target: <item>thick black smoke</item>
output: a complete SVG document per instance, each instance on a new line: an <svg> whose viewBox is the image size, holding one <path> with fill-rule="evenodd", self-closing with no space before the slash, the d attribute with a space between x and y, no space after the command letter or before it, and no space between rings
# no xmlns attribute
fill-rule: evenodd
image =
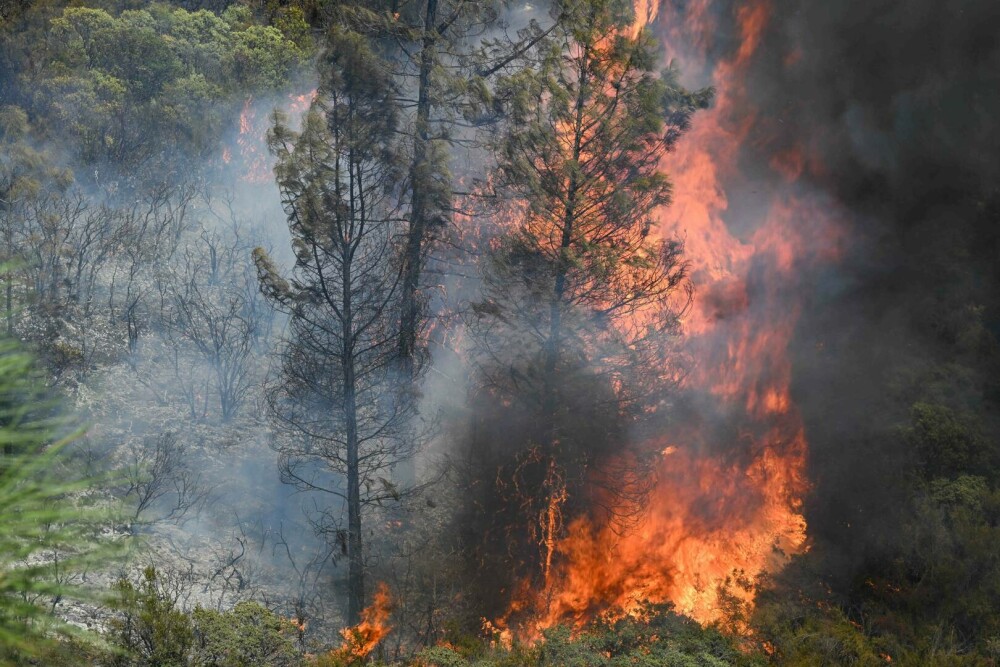
<svg viewBox="0 0 1000 667"><path fill-rule="evenodd" d="M1000 334L1000 114L1000 3L867 0L828 2L777 0L767 3L769 17L733 113L756 119L739 157L739 172L765 170L770 158L795 146L803 148L805 169L800 184L826 193L841 209L845 253L835 267L803 275L804 307L793 345L793 395L802 409L810 445L810 474L815 486L806 508L811 534L838 575L850 577L857 567L891 549L899 512L904 512L920 460L898 432L908 420L910 403L930 397L943 404L978 411L988 429L1000 413L992 341ZM709 52L717 63L732 58L741 45L739 17L753 2L714 2L709 6L716 22ZM766 193L737 190L730 192L731 225L738 229L737 214ZM673 2L679 17L696 13L698 2Z"/></svg>

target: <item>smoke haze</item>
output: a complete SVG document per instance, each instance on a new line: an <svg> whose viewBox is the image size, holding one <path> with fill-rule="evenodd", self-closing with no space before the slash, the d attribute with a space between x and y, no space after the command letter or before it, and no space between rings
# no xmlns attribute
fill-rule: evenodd
<svg viewBox="0 0 1000 667"><path fill-rule="evenodd" d="M709 64L732 58L747 44L738 20L759 6L768 17L731 109L733 122L753 119L732 166L739 175L728 182L726 224L743 239L754 232L752 213L781 181L774 156L789 156L785 163L800 174L796 189L809 192L825 214L835 216L841 248L837 261L824 267L801 267L794 290L805 299L793 340L793 396L801 407L809 443L809 476L812 486L805 512L812 538L822 544L838 576L849 576L864 559L878 556L895 538L892 529L905 505L903 484L917 462L895 430L908 419L907 395L914 400L919 370L904 378L902 368L926 368L955 357L937 334L961 327L953 312L983 306L985 327L998 333L997 268L1000 263L996 210L1000 136L1000 45L995 38L1000 6L990 2L777 2L668 3L659 25L682 43L667 42L676 51L686 82L707 84L706 73L686 67L685 53L705 53ZM996 401L996 384L987 377L969 377L941 399L950 403ZM680 21L707 20L713 29L686 36L670 31L672 12ZM832 241L806 228L806 242L821 246Z"/></svg>

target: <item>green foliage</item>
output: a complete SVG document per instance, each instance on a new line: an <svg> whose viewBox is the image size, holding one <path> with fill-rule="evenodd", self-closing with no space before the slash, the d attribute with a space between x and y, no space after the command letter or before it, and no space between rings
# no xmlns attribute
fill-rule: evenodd
<svg viewBox="0 0 1000 667"><path fill-rule="evenodd" d="M959 414L946 406L917 402L912 409L911 425L905 432L905 438L915 451L923 468L925 475L929 477L944 476L980 471L987 460L987 446L976 426L968 416Z"/></svg>
<svg viewBox="0 0 1000 667"><path fill-rule="evenodd" d="M153 567L146 567L138 584L122 578L117 585L121 612L111 625L111 639L121 651L114 659L118 665L133 667L289 667L300 664L300 656L294 644L296 627L256 602L244 601L225 612L197 608L190 613L180 611L168 585Z"/></svg>
<svg viewBox="0 0 1000 667"><path fill-rule="evenodd" d="M293 640L296 635L296 627L289 621L284 620L258 603L246 601L236 604L232 610L226 612L198 609L193 612L196 640L193 664L208 667L283 667L299 664L300 657Z"/></svg>
<svg viewBox="0 0 1000 667"><path fill-rule="evenodd" d="M662 157L671 150L689 125L691 116L710 102L712 91L689 92L678 84L676 71L656 72L656 42L646 30L630 37L630 5L612 0L580 0L563 4L558 29L534 48L536 65L499 78L498 96L508 100L509 122L496 146L499 186L518 201L515 229L505 234L487 266L486 296L509 317L532 321L532 326L514 328L513 355L524 358L545 349L545 362L529 359L526 365L543 362L549 374L559 365L557 357L572 359L579 355L605 371L626 366L668 367L656 345L670 339L676 324L676 309L684 306L685 267L679 242L653 240L649 235L653 212L670 201L670 182L661 167ZM645 326L632 325L638 311L648 313Z"/></svg>
<svg viewBox="0 0 1000 667"><path fill-rule="evenodd" d="M542 667L729 667L762 665L766 663L761 654L741 651L733 641L712 628L705 629L690 619L675 614L670 605L651 605L644 608L637 617L629 617L613 621L598 621L576 633L565 627L558 626L545 631L543 640L532 646L516 644L510 647L480 645L472 650L467 646L459 648L451 644L427 648L418 654L412 664L417 667L501 667L532 664Z"/></svg>
<svg viewBox="0 0 1000 667"><path fill-rule="evenodd" d="M443 646L434 646L423 650L419 654L416 660L416 665L431 667L462 667L471 663L458 652L451 648Z"/></svg>
<svg viewBox="0 0 1000 667"><path fill-rule="evenodd" d="M18 82L37 126L48 136L68 141L78 158L88 163L105 161L125 166L140 164L168 147L201 153L214 148L223 127L246 96L287 86L311 56L313 46L301 12L285 11L276 26L259 25L245 6L234 5L220 15L204 10L191 12L168 4L153 4L143 9L122 11L119 15L95 7L67 7L49 21L42 67L33 70L31 61L14 63L22 69Z"/></svg>
<svg viewBox="0 0 1000 667"><path fill-rule="evenodd" d="M117 589L120 599L121 615L111 623L111 637L113 642L126 652L120 659L120 664L155 667L179 667L188 664L188 657L194 644L194 631L191 617L176 608L176 600L169 595L154 567L150 566L143 571L142 579L138 585L124 578L118 582Z"/></svg>
<svg viewBox="0 0 1000 667"><path fill-rule="evenodd" d="M87 483L67 467L67 449L76 435L65 435L66 423L57 416L56 406L45 394L35 373L32 360L19 350L17 343L0 340L0 660L11 661L53 650L55 637L76 635L85 640L87 636L60 622L52 613L58 601L65 599L97 599L96 592L83 588L78 574L98 562L105 563L115 549L112 539L99 540L100 532L114 520L109 511L84 505L79 499Z"/></svg>
<svg viewBox="0 0 1000 667"><path fill-rule="evenodd" d="M758 613L756 620L765 633L759 640L773 651L773 661L778 664L792 666L826 666L845 665L874 666L887 664L886 656L899 660L899 653L881 648L877 639L866 635L858 625L850 622L840 610L835 607L808 608L784 604L764 605Z"/></svg>
<svg viewBox="0 0 1000 667"><path fill-rule="evenodd" d="M777 588L764 591L752 620L756 641L773 649L775 663L785 665L884 665L890 656L895 665L993 665L994 638L1000 636L1000 620L995 610L1000 591L1000 493L992 467L981 464L990 457L990 447L972 416L940 405L919 402L913 406L910 425L898 432L906 446L919 455L918 472L907 484L911 497L896 511L900 521L886 537L881 553L858 566L852 583L836 592L823 583L824 575L806 568L825 568L822 553L801 556L779 576Z"/></svg>
<svg viewBox="0 0 1000 667"><path fill-rule="evenodd" d="M17 106L0 106L0 224L7 228L19 212L24 202L37 196L46 189L62 190L72 182L72 175L70 171L55 164L51 157L35 148L27 112ZM11 260L8 255L3 261Z"/></svg>

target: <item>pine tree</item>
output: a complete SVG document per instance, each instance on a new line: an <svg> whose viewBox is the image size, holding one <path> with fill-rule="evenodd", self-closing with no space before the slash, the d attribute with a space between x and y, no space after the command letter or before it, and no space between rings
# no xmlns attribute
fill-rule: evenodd
<svg viewBox="0 0 1000 667"><path fill-rule="evenodd" d="M512 214L484 269L484 299L475 306L477 336L483 355L483 392L505 404L517 405L526 426L521 439L507 445L499 460L514 481L503 493L515 494L496 509L505 526L511 526L510 507L529 516L514 520L535 526L529 540L540 547L541 569L547 574L566 512L602 505L617 513L642 498L650 454L630 445L629 435L639 417L654 410L678 371L672 352L679 316L690 299L681 243L653 233L654 211L670 202L670 182L659 165L686 129L693 113L708 104L712 91L689 92L678 85L675 71L656 72L659 55L650 33L631 29L631 6L617 0L571 0L562 4L559 25L528 54L536 64L501 79L498 94L510 100L509 119L496 144L498 193L513 199Z"/></svg>
<svg viewBox="0 0 1000 667"><path fill-rule="evenodd" d="M284 479L303 489L327 492L347 503L347 530L327 526L348 558L348 624L357 624L365 600L362 507L400 497L400 492L390 479L392 467L410 455L416 443L403 435L414 402L401 399L393 370L397 330L400 275L397 240L401 232L400 161L396 132L395 91L386 67L359 34L334 29L322 64L322 85L300 133L292 132L279 116L270 136L270 146L278 158L277 174L297 259L290 281L281 277L263 249L254 252L264 291L290 315L290 339L285 348L280 376L270 393L271 415L292 436L278 445Z"/></svg>
<svg viewBox="0 0 1000 667"><path fill-rule="evenodd" d="M405 146L405 194L407 198L405 239L401 247L402 278L401 283L396 366L402 381L417 382L428 353L424 336L429 319L427 269L439 255L455 205L456 175L452 169L459 155L469 151L475 129L490 113L490 97L485 79L492 73L485 70L509 52L494 44L489 57L482 54L482 35L495 24L501 13L493 0L373 0L361 3L345 3L332 10L339 20L363 32L392 66L393 78L401 92L400 107L403 112L399 127ZM413 471L403 471L402 477L412 477Z"/></svg>

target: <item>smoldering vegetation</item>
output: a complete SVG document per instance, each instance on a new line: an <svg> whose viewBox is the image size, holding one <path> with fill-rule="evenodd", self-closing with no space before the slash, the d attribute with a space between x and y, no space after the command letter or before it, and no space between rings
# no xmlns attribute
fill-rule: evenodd
<svg viewBox="0 0 1000 667"><path fill-rule="evenodd" d="M143 537L144 546L123 570L129 578L151 562L178 588L179 604L227 608L239 600L265 596L289 615L317 599L311 594L322 567L311 560L324 551L304 517L304 504L277 476L266 422L260 417L261 388L285 321L264 301L249 254L255 246L275 247L279 257L288 258L288 229L273 222L283 216L264 141L271 109L305 106L294 98L311 90L311 37L302 32L297 43L279 30L258 35L273 42L254 62L234 57L240 40L251 38L250 15L235 7L225 17L194 15L165 5L121 14L111 8L41 9L26 14L4 36L2 159L6 332L28 343L44 365L49 388L63 394L87 428L74 453L82 470L114 480L102 490L123 505L118 532ZM41 52L32 40L48 31L59 36L44 48L47 65L27 78L26 65ZM281 595L264 591L280 584Z"/></svg>

